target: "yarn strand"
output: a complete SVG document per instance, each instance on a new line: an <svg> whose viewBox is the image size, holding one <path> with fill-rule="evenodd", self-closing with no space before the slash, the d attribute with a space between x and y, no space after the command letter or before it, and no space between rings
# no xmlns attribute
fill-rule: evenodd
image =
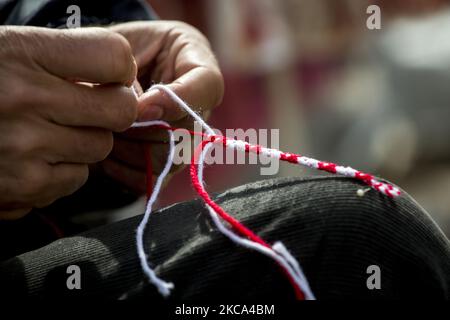
<svg viewBox="0 0 450 320"><path fill-rule="evenodd" d="M168 131L169 137L169 154L164 169L157 179L151 195L148 200L143 218L137 229L136 235L136 239L138 254L142 268L148 279L158 290L162 296L167 297L170 295L170 291L175 287L173 283L166 282L158 277L153 269L149 265L144 247L144 232L152 212L152 208L160 192L163 183L172 166L175 149L173 131ZM148 122L136 123L131 127L144 127L161 125L168 126L167 122L161 121L152 121Z"/></svg>

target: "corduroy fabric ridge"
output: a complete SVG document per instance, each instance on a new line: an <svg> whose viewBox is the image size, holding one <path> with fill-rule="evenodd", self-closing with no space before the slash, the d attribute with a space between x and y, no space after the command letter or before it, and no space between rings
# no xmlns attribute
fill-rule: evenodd
<svg viewBox="0 0 450 320"><path fill-rule="evenodd" d="M372 190L363 197L355 195L362 184L349 178L337 177L314 177L265 180L232 189L213 197L221 206L269 242L281 239L301 264L313 290L319 300L344 299L450 299L450 242L425 211L406 193L394 200ZM23 254L0 264L0 295L9 298L28 297L51 298L73 297L107 299L149 299L149 304L183 300L218 300L231 297L244 300L294 300L294 294L287 280L271 260L256 253L237 247L215 229L200 201L194 200L159 210L150 219L145 238L146 252L162 278L175 283L175 289L169 300L163 300L154 287L145 282L135 249L135 230L141 217L136 217L89 231L74 237L64 238L37 250ZM81 268L82 290L67 290L67 266L75 264ZM367 269L371 264L381 267L381 290L369 290L366 285Z"/></svg>

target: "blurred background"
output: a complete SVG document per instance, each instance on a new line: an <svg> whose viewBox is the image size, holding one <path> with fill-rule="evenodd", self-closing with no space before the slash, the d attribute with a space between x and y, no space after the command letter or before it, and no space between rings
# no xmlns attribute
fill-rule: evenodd
<svg viewBox="0 0 450 320"><path fill-rule="evenodd" d="M450 0L388 0L382 1L340 0L149 0L160 18L186 21L203 31L211 41L225 75L226 91L224 102L217 108L209 123L221 130L228 128L280 128L280 149L350 166L390 179L411 194L434 218L449 236L450 233ZM207 167L206 180L209 191L220 191L234 186L264 178L256 165L216 166ZM187 171L173 178L158 205L163 206L194 197ZM381 30L369 30L365 24L369 16L365 11L371 3L381 7ZM281 164L279 176L305 176L317 174L311 170Z"/></svg>

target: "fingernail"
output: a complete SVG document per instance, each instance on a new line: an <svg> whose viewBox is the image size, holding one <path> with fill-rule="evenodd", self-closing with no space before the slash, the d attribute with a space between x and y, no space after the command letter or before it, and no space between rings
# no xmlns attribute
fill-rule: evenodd
<svg viewBox="0 0 450 320"><path fill-rule="evenodd" d="M162 118L163 116L163 109L161 106L155 105L151 105L145 108L145 109L139 117L138 121L145 121L158 120Z"/></svg>

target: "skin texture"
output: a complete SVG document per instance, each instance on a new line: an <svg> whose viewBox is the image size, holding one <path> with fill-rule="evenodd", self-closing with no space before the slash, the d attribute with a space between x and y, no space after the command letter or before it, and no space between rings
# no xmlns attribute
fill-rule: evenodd
<svg viewBox="0 0 450 320"><path fill-rule="evenodd" d="M163 119L178 127L192 128L192 120L160 91L142 92L154 82L168 84L179 95L206 118L211 109L221 102L224 86L220 70L206 38L194 28L181 22L162 21L158 22L136 22L117 25L107 29L85 28L74 30L57 30L29 27L0 27L0 155L0 219L18 219L33 209L47 206L59 198L72 194L86 182L90 171L99 170L140 194L145 191L146 175L144 153L150 142L154 174L159 174L167 156L166 133L147 129L128 129L134 121ZM138 99L131 90L132 84L141 94Z"/></svg>
<svg viewBox="0 0 450 320"><path fill-rule="evenodd" d="M72 193L81 187L87 180L89 171L88 165L105 159L113 147L113 132L125 131L137 118L137 100L130 87L136 77L137 69L130 47L126 39L114 32L97 28L90 28L79 30L56 30L28 27L0 27L0 219L18 219L35 207L45 207L57 199Z"/></svg>
<svg viewBox="0 0 450 320"><path fill-rule="evenodd" d="M138 88L147 88L153 83L166 83L178 95L204 117L208 117L210 111L221 102L224 91L224 81L217 62L207 39L197 30L191 26L181 22L173 21L156 21L154 22L135 22L118 25L111 28L125 37L129 42L136 60L138 68ZM145 192L146 180L146 163L145 150L151 142L151 155L154 175L159 174L165 164L168 150L166 142L168 137L166 131L158 131L143 128L133 129L115 135L115 142L111 155L101 164L101 168L109 175L119 181L127 187L141 194ZM138 104L138 121L144 121L161 119L169 122L173 127L193 129L193 121L168 96L157 90L152 90L140 96ZM172 169L176 172L180 167Z"/></svg>

